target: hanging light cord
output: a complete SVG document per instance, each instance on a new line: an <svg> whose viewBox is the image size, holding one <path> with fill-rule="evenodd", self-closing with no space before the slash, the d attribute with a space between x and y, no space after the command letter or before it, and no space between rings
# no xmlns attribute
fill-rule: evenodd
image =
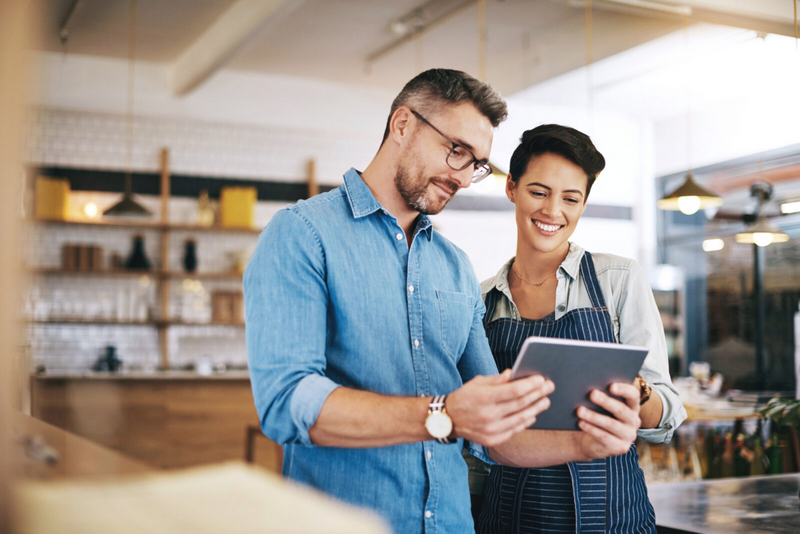
<svg viewBox="0 0 800 534"><path fill-rule="evenodd" d="M478 75L480 80L486 82L486 29L485 0L478 0L477 12L478 16Z"/></svg>
<svg viewBox="0 0 800 534"><path fill-rule="evenodd" d="M134 96L135 64L136 29L137 7L137 0L130 0L130 7L129 34L128 59L128 77L127 108L126 127L127 131L126 148L126 161L125 194L129 196L132 192L132 168L133 138Z"/></svg>

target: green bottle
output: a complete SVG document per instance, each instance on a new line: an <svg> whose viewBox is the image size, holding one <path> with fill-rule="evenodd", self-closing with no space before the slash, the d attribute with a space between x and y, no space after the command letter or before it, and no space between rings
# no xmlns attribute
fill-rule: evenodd
<svg viewBox="0 0 800 534"><path fill-rule="evenodd" d="M783 460L782 449L781 451L776 425L772 424L772 429L771 436L767 443L766 454L768 461L768 474L781 474L783 471Z"/></svg>

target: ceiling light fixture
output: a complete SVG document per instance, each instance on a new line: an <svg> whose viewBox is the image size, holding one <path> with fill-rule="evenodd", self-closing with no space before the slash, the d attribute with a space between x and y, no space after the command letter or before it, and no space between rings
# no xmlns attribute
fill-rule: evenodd
<svg viewBox="0 0 800 534"><path fill-rule="evenodd" d="M762 214L763 206L771 198L773 190L772 186L765 182L756 182L751 187L751 196L755 197L758 202L755 222L744 231L736 234L735 238L738 243L754 244L760 247L765 247L773 243L779 243L789 241L789 236L781 231L775 224L771 222Z"/></svg>
<svg viewBox="0 0 800 534"><path fill-rule="evenodd" d="M680 211L687 215L691 215L702 209L718 207L723 204L723 199L710 191L702 187L695 182L691 171L689 171L683 184L672 192L657 202L658 209Z"/></svg>
<svg viewBox="0 0 800 534"><path fill-rule="evenodd" d="M125 188L122 200L103 212L103 216L122 217L145 217L153 215L149 210L134 200L132 193L132 163L133 141L133 119L135 55L137 0L131 0L130 5L129 37L128 81L127 98L128 102L127 117L127 137Z"/></svg>
<svg viewBox="0 0 800 534"><path fill-rule="evenodd" d="M702 246L703 250L706 252L718 251L723 249L725 244L723 239L717 238L710 238L712 239L707 239L703 241Z"/></svg>
<svg viewBox="0 0 800 534"><path fill-rule="evenodd" d="M782 203L780 207L781 213L786 214L791 214L800 212L800 200L795 200Z"/></svg>

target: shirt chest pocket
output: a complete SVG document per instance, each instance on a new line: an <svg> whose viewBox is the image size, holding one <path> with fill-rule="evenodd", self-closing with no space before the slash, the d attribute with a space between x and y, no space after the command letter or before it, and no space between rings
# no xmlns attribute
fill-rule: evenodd
<svg viewBox="0 0 800 534"><path fill-rule="evenodd" d="M436 292L441 318L441 332L443 348L450 357L457 360L465 349L472 323L473 317L474 299L465 293L442 291L437 290Z"/></svg>

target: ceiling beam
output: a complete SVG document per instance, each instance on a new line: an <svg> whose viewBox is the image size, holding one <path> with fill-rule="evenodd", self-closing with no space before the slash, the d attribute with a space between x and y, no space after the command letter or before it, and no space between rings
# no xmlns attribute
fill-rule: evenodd
<svg viewBox="0 0 800 534"><path fill-rule="evenodd" d="M688 18L693 22L703 22L743 28L755 31L794 37L794 17L793 0L647 0L597 0L594 4L600 9L613 7L613 4L624 5L647 4L651 6L659 4L672 9L688 9L691 13Z"/></svg>
<svg viewBox="0 0 800 534"><path fill-rule="evenodd" d="M237 0L208 28L178 56L171 69L171 82L172 90L175 95L185 95L197 87L248 47L264 32L278 25L301 5L306 0Z"/></svg>

